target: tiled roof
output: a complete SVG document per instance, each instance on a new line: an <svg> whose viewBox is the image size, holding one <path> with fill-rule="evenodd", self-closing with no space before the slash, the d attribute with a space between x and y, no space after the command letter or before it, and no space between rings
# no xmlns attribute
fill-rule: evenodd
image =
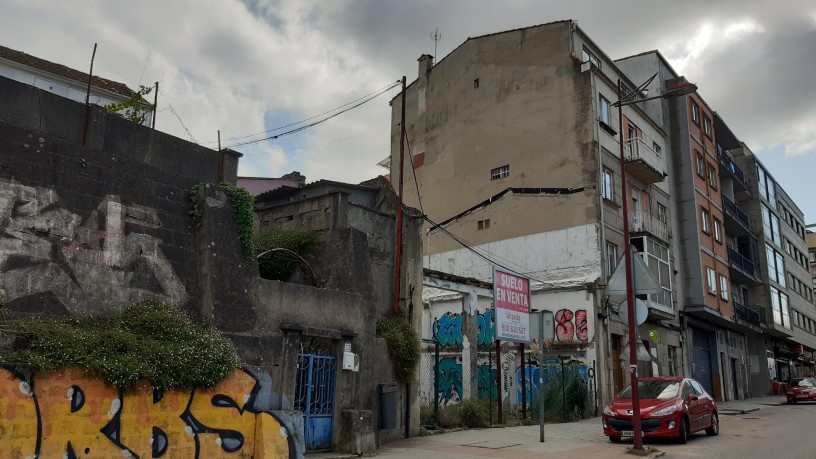
<svg viewBox="0 0 816 459"><path fill-rule="evenodd" d="M71 68L29 55L25 53L2 46L0 46L0 58L68 79L86 85L88 81L88 74ZM124 84L96 76L92 76L92 86L99 88L128 97L132 95L133 91Z"/></svg>

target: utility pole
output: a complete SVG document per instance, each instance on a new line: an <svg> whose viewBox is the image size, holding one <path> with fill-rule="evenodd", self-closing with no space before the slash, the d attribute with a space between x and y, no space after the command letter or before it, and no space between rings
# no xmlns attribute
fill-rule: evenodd
<svg viewBox="0 0 816 459"><path fill-rule="evenodd" d="M395 281L393 311L395 313L399 311L399 306L401 279L402 246L403 232L403 175L404 167L406 128L405 130L406 116L406 77L403 76L401 82L402 86L401 107L400 140L400 152L399 171L398 192L397 227L395 257Z"/></svg>

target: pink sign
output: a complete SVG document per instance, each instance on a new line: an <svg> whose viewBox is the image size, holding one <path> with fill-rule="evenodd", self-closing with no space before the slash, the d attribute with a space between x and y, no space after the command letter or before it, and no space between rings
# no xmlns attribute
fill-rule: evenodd
<svg viewBox="0 0 816 459"><path fill-rule="evenodd" d="M496 340L524 343L530 343L529 329L530 295L529 279L514 273L494 268L493 272L494 288L495 322Z"/></svg>

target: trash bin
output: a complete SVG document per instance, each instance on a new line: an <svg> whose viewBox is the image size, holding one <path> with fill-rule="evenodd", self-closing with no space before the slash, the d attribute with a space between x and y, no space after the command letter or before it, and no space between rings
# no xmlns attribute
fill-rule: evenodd
<svg viewBox="0 0 816 459"><path fill-rule="evenodd" d="M386 430L395 429L397 426L397 382L386 383L378 384L379 408L379 429Z"/></svg>

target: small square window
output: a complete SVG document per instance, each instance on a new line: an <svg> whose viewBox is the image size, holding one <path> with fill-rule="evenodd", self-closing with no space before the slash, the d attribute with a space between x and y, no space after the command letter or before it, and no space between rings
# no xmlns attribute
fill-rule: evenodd
<svg viewBox="0 0 816 459"><path fill-rule="evenodd" d="M477 77L475 80L474 78L473 85L474 89L478 89L480 86L480 81Z"/></svg>
<svg viewBox="0 0 816 459"><path fill-rule="evenodd" d="M505 165L497 168L491 169L491 173L490 180L496 180L508 177L509 175L509 165Z"/></svg>
<svg viewBox="0 0 816 459"><path fill-rule="evenodd" d="M479 220L477 223L477 228L478 230L482 230L489 229L490 227L490 219L486 219L484 220Z"/></svg>

